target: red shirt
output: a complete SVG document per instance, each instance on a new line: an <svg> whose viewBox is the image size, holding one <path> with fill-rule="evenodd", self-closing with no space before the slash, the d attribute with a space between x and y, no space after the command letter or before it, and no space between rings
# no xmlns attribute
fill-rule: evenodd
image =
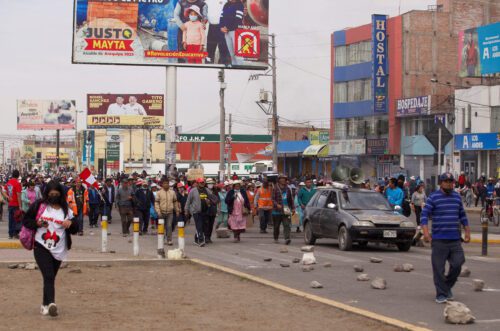
<svg viewBox="0 0 500 331"><path fill-rule="evenodd" d="M9 198L9 202L8 206L11 207L19 207L19 204L18 193L20 194L22 191L21 185L18 180L18 179L13 178L8 181L6 186L7 192Z"/></svg>

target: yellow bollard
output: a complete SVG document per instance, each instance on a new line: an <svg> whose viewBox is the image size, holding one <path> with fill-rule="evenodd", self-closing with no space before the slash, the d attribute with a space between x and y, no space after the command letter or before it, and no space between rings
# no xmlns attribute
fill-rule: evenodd
<svg viewBox="0 0 500 331"><path fill-rule="evenodd" d="M133 220L133 254L134 256L138 256L139 254L139 229L140 227L139 218L135 217Z"/></svg>
<svg viewBox="0 0 500 331"><path fill-rule="evenodd" d="M164 258L165 258L164 243L165 228L164 223L165 223L164 219L159 219L158 222L158 231L157 235L158 239L158 244L157 248L158 256L159 259Z"/></svg>
<svg viewBox="0 0 500 331"><path fill-rule="evenodd" d="M101 251L102 253L106 253L107 251L107 247L108 241L107 237L108 233L108 223L107 216L102 216L101 225L101 230L102 228L101 235Z"/></svg>
<svg viewBox="0 0 500 331"><path fill-rule="evenodd" d="M178 245L180 250L184 253L185 245L185 230L184 226L185 226L184 222L178 222L177 226L178 228Z"/></svg>

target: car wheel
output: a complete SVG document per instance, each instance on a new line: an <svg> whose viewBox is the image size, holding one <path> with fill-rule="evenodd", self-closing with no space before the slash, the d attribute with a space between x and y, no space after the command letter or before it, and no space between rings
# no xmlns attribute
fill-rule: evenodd
<svg viewBox="0 0 500 331"><path fill-rule="evenodd" d="M365 249L367 247L368 243L368 241L362 241L358 242L359 249L360 248Z"/></svg>
<svg viewBox="0 0 500 331"><path fill-rule="evenodd" d="M339 230L338 243L339 241L339 249L343 251L347 251L352 250L352 240L349 233L348 232L347 228L345 226L341 226Z"/></svg>
<svg viewBox="0 0 500 331"><path fill-rule="evenodd" d="M398 243L397 242L397 246L399 250L399 251L406 252L410 250L412 244L411 240L410 242Z"/></svg>
<svg viewBox="0 0 500 331"><path fill-rule="evenodd" d="M312 229L311 222L309 221L304 224L304 240L307 245L314 245L316 241L317 238L314 235Z"/></svg>

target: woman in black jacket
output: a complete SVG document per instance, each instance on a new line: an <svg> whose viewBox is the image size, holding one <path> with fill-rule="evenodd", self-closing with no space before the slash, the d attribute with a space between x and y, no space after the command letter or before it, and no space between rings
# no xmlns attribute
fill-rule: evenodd
<svg viewBox="0 0 500 331"><path fill-rule="evenodd" d="M23 220L23 225L27 228L35 231L34 253L34 257L43 276L43 302L41 308L41 315L57 316L57 307L55 304L55 278L62 262L66 257L68 252L71 248L71 234L76 234L78 231L78 224L74 219L72 211L68 207L64 188L57 181L51 181L47 185L44 191L42 199L37 201L28 209Z"/></svg>

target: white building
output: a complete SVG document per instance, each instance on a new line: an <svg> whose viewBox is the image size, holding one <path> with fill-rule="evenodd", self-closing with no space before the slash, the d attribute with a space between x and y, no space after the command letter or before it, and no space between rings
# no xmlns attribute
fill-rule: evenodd
<svg viewBox="0 0 500 331"><path fill-rule="evenodd" d="M484 173L486 177L500 177L500 85L494 86L475 86L468 89L455 90L455 106L454 129L455 136L453 156L453 171L457 174L464 170L470 181L474 181Z"/></svg>

